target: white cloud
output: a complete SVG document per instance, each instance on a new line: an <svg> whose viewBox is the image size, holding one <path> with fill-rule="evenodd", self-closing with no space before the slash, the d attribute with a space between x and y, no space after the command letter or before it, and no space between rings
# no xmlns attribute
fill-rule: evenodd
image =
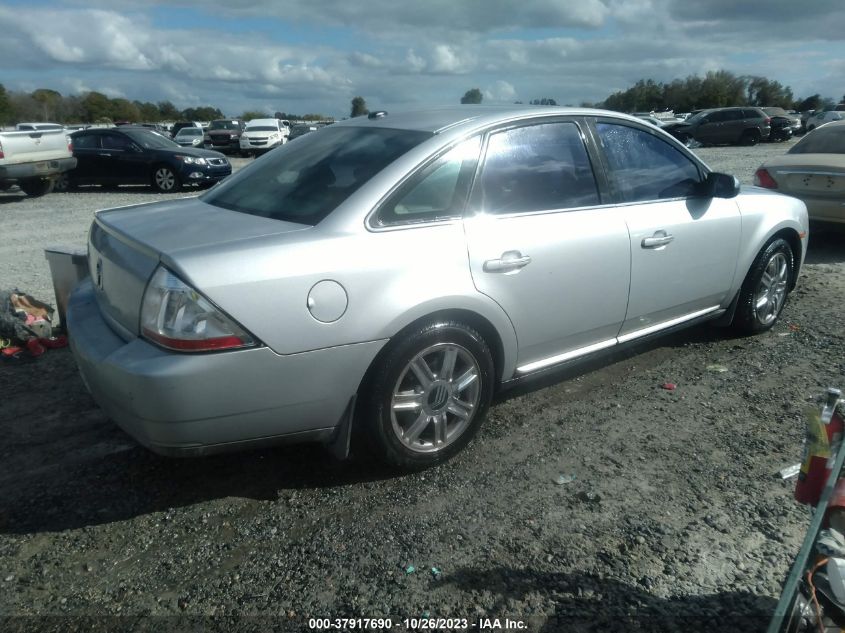
<svg viewBox="0 0 845 633"><path fill-rule="evenodd" d="M498 80L492 85L484 90L484 98L486 102L494 101L495 102L503 102L512 103L517 97L517 93L513 85L506 81L502 80Z"/></svg>

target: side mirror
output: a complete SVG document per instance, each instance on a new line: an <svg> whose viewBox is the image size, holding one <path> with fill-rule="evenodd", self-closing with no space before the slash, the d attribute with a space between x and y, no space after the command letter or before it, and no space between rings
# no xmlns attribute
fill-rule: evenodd
<svg viewBox="0 0 845 633"><path fill-rule="evenodd" d="M739 181L735 176L717 172L709 172L704 182L704 195L708 197L724 198L728 199L736 197L739 194L741 186Z"/></svg>

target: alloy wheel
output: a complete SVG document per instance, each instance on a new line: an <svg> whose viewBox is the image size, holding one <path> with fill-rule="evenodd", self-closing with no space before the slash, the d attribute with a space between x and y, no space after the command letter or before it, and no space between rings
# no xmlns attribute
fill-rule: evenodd
<svg viewBox="0 0 845 633"><path fill-rule="evenodd" d="M154 177L156 185L161 191L170 191L174 189L176 184L176 176L169 168L163 167L156 170Z"/></svg>
<svg viewBox="0 0 845 633"><path fill-rule="evenodd" d="M754 309L757 320L763 325L768 325L776 319L780 312L785 300L789 278L789 263L785 254L781 252L775 252L767 263L757 288L754 294Z"/></svg>
<svg viewBox="0 0 845 633"><path fill-rule="evenodd" d="M414 452L425 453L439 452L457 440L471 423L478 409L481 391L481 370L474 356L464 347L451 343L438 343L421 351L410 360L400 374L392 393L390 411L393 432L403 445Z"/></svg>

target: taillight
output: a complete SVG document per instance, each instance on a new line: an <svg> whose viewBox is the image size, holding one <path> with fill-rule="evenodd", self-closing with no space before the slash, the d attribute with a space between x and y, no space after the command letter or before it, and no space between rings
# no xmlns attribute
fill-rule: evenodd
<svg viewBox="0 0 845 633"><path fill-rule="evenodd" d="M770 117L766 117L764 121L765 126L766 125L770 125L771 123L771 119Z"/></svg>
<svg viewBox="0 0 845 633"><path fill-rule="evenodd" d="M143 297L141 312L141 331L144 336L165 348L186 352L197 352L234 349L255 346L256 342L252 336L205 298L165 268L158 267L148 284Z"/></svg>
<svg viewBox="0 0 845 633"><path fill-rule="evenodd" d="M777 189L778 185L766 169L760 168L754 173L754 184L761 187L772 189Z"/></svg>
<svg viewBox="0 0 845 633"><path fill-rule="evenodd" d="M3 159L4 157L4 153L2 148L2 144L0 141L0 159Z"/></svg>
<svg viewBox="0 0 845 633"><path fill-rule="evenodd" d="M67 148L69 153L72 153L73 149L72 140L71 138L68 134L66 137L67 144Z"/></svg>

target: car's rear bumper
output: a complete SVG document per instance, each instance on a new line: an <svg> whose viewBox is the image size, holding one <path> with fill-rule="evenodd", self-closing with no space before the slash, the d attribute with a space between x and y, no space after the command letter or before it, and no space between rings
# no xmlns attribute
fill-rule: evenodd
<svg viewBox="0 0 845 633"><path fill-rule="evenodd" d="M50 177L75 168L77 164L77 159L73 157L0 166L0 180L12 180L43 177Z"/></svg>
<svg viewBox="0 0 845 633"><path fill-rule="evenodd" d="M201 454L237 449L246 445L301 441L330 441L367 368L384 343L380 341L356 344L284 356L265 347L217 353L189 354L168 352L138 337L127 341L117 335L101 317L90 278L73 291L66 314L71 346L85 384L109 417L137 440L157 452L167 454Z"/></svg>

